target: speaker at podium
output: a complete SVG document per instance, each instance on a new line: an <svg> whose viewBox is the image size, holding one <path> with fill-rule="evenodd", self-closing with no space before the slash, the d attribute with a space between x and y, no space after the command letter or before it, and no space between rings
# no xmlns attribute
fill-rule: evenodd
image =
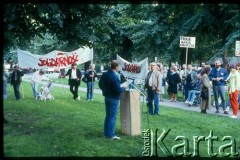
<svg viewBox="0 0 240 160"><path fill-rule="evenodd" d="M140 99L140 91L136 89L129 89L122 93L120 101L120 114L121 128L121 132L124 134L135 136L137 135L141 135L141 118Z"/></svg>

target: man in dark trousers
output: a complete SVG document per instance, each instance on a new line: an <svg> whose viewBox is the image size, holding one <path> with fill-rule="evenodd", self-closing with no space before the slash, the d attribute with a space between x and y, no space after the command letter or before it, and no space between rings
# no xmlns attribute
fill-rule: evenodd
<svg viewBox="0 0 240 160"><path fill-rule="evenodd" d="M79 69L78 70L77 65L78 64L74 63L72 64L72 68L68 70L68 71L64 77L67 76L69 76L69 81L68 81L70 86L70 90L73 95L73 99L76 100L80 100L80 96L78 96L78 88L80 85L81 77L81 73Z"/></svg>
<svg viewBox="0 0 240 160"><path fill-rule="evenodd" d="M13 87L15 95L16 100L17 100L21 99L20 92L19 90L23 75L24 75L23 72L20 71L18 66L14 66L14 70L11 75L11 84Z"/></svg>
<svg viewBox="0 0 240 160"><path fill-rule="evenodd" d="M103 95L105 98L105 105L106 115L104 123L104 134L106 138L111 138L109 139L117 140L121 138L117 136L115 134L115 124L118 111L119 102L121 94L121 93L125 91L126 86L122 87L121 86L120 80L120 76L118 73L119 67L119 62L118 62L115 60L114 59L111 63L111 69L104 73L101 77L99 82L99 86L103 93Z"/></svg>

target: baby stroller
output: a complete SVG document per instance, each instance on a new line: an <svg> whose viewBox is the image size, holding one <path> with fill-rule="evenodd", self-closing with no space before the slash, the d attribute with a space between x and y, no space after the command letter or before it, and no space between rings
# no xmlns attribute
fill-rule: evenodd
<svg viewBox="0 0 240 160"><path fill-rule="evenodd" d="M51 93L52 86L52 82L47 83L49 84L42 86L44 87L41 87L39 94L36 98L36 100L54 100L54 98L51 94L50 91Z"/></svg>

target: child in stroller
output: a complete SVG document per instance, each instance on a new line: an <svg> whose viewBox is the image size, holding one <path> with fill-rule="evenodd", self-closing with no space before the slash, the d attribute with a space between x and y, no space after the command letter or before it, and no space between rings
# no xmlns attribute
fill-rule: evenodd
<svg viewBox="0 0 240 160"><path fill-rule="evenodd" d="M54 100L54 98L50 92L51 92L52 86L52 82L47 83L49 84L42 86L44 87L41 87L39 94L36 98L36 100Z"/></svg>

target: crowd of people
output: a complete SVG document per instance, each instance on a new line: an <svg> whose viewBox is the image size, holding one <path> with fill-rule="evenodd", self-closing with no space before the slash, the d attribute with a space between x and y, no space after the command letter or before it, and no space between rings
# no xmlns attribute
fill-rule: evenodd
<svg viewBox="0 0 240 160"><path fill-rule="evenodd" d="M147 92L147 99L148 113L151 115L160 115L160 105L163 100L163 94L165 94L165 86L168 85L167 92L170 98L170 102L176 102L179 90L183 95L184 102L189 106L193 105L196 97L200 97L200 105L201 113L207 113L207 111L211 106L211 96L213 93L216 109L216 113L220 113L218 99L221 98L221 103L224 115L229 113L226 107L225 91L224 87L226 83L228 84L229 104L231 105L233 113L232 118L237 118L240 102L240 62L236 65L229 65L229 72L221 66L221 62L217 59L215 62L215 67L212 68L204 63L203 62L199 71L197 67L190 64L182 66L182 70L180 70L173 62L167 73L165 72L163 66L154 62L150 63L149 71L147 74L145 81L144 88ZM121 139L115 133L115 123L116 121L121 93L125 91L128 86L121 86L121 75L119 72L120 63L114 59L111 63L111 68L101 76L98 84L105 98L105 110L106 114L104 122L104 134L106 138L115 139ZM80 96L78 94L78 89L82 79L82 75L75 62L63 77L68 76L68 83L70 87L70 91L73 96L73 100L80 100ZM93 100L93 94L95 79L97 75L94 64L91 64L89 68L84 75L87 86L87 100ZM18 101L21 97L19 89L24 74L20 71L18 66L14 66L14 70L11 75L11 79L10 84L13 86L15 97ZM44 76L44 72L40 70L34 73L31 79L31 84L34 97L35 98L39 95L38 88L39 82L43 80L51 81L48 77ZM3 98L7 100L7 80L9 76L5 71L3 77L4 88L3 91Z"/></svg>
<svg viewBox="0 0 240 160"><path fill-rule="evenodd" d="M211 103L212 94L214 99L214 105L216 109L215 114L220 112L220 104L221 106L224 114L228 114L228 109L225 105L230 105L233 111L231 118L237 118L240 102L240 63L233 65L234 64L229 65L228 70L223 68L220 60L216 60L214 68L209 66L204 63L201 64L201 69L198 69L197 67L190 64L186 65L182 65L182 69L180 70L175 63L172 63L165 76L164 72L160 65L153 62L151 63L149 68L150 70L147 75L145 82L145 87L147 90L147 97L149 112L150 115L159 114L159 102L162 98L161 87L166 85L162 85L162 81L165 81L168 86L167 91L171 102L176 102L177 98L178 92L182 92L184 103L191 107L195 103L200 104L201 112L206 114L208 109L212 106ZM225 87L227 83L228 89L229 100L230 101L226 102L225 91ZM153 100L155 108L153 113L152 104ZM218 103L220 98L221 104Z"/></svg>

